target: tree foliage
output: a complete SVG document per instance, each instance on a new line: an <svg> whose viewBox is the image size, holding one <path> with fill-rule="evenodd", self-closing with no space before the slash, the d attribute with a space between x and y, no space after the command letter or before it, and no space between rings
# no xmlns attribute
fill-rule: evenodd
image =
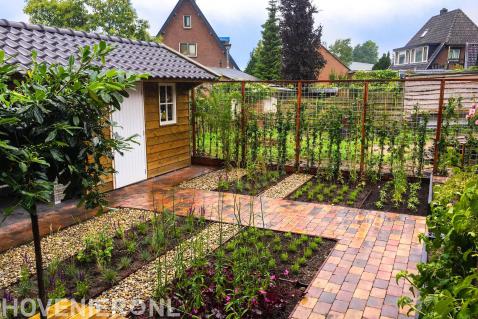
<svg viewBox="0 0 478 319"><path fill-rule="evenodd" d="M373 66L373 70L385 70L389 69L392 64L392 62L390 56L390 52L386 53L388 54L383 54L382 56L377 63Z"/></svg>
<svg viewBox="0 0 478 319"><path fill-rule="evenodd" d="M278 80L281 76L281 65L282 47L279 26L279 20L277 16L278 7L277 6L277 0L270 0L268 9L268 18L263 26L262 37L262 47L259 51L259 61L257 69L258 74L256 76L265 80Z"/></svg>
<svg viewBox="0 0 478 319"><path fill-rule="evenodd" d="M351 44L351 40L350 38L348 39L337 39L334 43L334 44L329 47L330 52L331 52L337 56L344 64L349 65L353 60L353 49Z"/></svg>
<svg viewBox="0 0 478 319"><path fill-rule="evenodd" d="M378 58L378 46L374 41L368 40L362 44L358 44L353 50L353 61L358 62L374 64L377 62Z"/></svg>
<svg viewBox="0 0 478 319"><path fill-rule="evenodd" d="M317 11L316 7L311 4L310 0L281 0L280 10L282 14L282 18L280 22L280 31L283 49L282 56L282 75L284 79L291 80L311 80L316 79L318 74L325 64L325 60L318 51L321 44L322 27L314 28L314 15Z"/></svg>
<svg viewBox="0 0 478 319"><path fill-rule="evenodd" d="M262 49L262 41L259 41L257 45L250 54L250 58L248 63L245 69L245 72L249 74L257 77L260 78L259 75L258 66L260 62L259 60L260 58L260 52Z"/></svg>
<svg viewBox="0 0 478 319"><path fill-rule="evenodd" d="M0 176L0 182L9 186L19 198L19 205L30 212L36 203L50 201L53 181L65 182L72 181L71 187L81 188L88 207L94 207L105 202L99 189L102 178L114 171L103 159L112 159L114 152L126 149L128 145L128 139L114 138L105 133L111 129L110 115L115 110L119 109L128 88L133 87L140 77L113 70L103 71L101 62L111 49L104 42L91 48L81 48L78 60L72 57L66 66L38 63L33 56L33 65L26 75L17 80L13 80L13 74L17 74L17 68L8 64L8 58L3 57L0 61L1 82L0 91L2 98L0 108L0 165L2 169ZM7 87L6 83L14 83Z"/></svg>
<svg viewBox="0 0 478 319"><path fill-rule="evenodd" d="M69 28L91 32L98 32L116 36L148 41L154 39L148 34L149 23L145 20L138 18L137 14L132 5L130 0L27 0L23 11L28 15L32 23L41 24L58 27Z"/></svg>

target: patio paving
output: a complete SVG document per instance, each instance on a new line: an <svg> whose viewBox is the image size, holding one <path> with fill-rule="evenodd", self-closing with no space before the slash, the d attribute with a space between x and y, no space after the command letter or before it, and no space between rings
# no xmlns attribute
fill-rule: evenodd
<svg viewBox="0 0 478 319"><path fill-rule="evenodd" d="M252 200L249 196L241 196L198 190L181 190L174 187L181 181L208 171L207 168L195 166L191 168L166 175L113 192L109 195L111 206L150 209L174 206L177 214L185 214L191 210L198 212L204 207L208 219L234 222L236 218L234 207L241 206L241 215L244 222L247 218L252 205L255 216L256 225L282 231L289 231L325 237L337 240L336 246L307 291L306 295L294 311L292 318L407 318L406 311L398 309L396 302L399 296L410 295L409 286L402 281L396 284L395 275L402 270L416 271L416 264L424 258L423 246L419 243L418 234L426 231L425 217L362 210L351 208L290 201L286 200L265 198ZM0 244L5 235L4 230L0 229ZM21 232L26 240L29 229Z"/></svg>

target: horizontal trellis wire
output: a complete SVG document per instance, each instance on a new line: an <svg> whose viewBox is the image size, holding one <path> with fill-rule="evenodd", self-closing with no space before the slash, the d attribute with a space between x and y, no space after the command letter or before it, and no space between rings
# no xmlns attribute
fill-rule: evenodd
<svg viewBox="0 0 478 319"><path fill-rule="evenodd" d="M287 166L295 166L304 169L316 169L335 176L344 170L354 174L365 174L372 178L391 171L402 161L409 174L420 176L435 169L437 173L445 173L448 167L477 165L477 126L467 120L465 115L478 98L478 80L453 81L424 79L408 81L318 81L220 82L205 84L195 91L193 105L193 156L220 159L233 165L244 165L258 160L283 169Z"/></svg>

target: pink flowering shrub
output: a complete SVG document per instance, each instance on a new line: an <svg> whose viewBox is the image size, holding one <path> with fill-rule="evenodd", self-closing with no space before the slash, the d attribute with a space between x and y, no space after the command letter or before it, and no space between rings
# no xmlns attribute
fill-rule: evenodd
<svg viewBox="0 0 478 319"><path fill-rule="evenodd" d="M472 126L473 124L477 126L478 126L478 103L474 103L471 107L467 115L466 114L466 118Z"/></svg>

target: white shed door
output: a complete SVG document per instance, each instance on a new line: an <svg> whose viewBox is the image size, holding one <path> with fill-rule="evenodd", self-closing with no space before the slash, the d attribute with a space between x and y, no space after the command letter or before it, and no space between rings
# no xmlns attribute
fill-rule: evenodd
<svg viewBox="0 0 478 319"><path fill-rule="evenodd" d="M123 154L115 153L114 160L114 167L117 172L115 175L115 188L119 188L147 179L145 131L144 102L142 83L138 83L135 90L129 91L129 98L125 99L121 106L121 110L114 112L112 118L116 125L113 129L113 134L126 138L131 136L136 135L135 141L140 144L132 143L130 145L132 149L123 151Z"/></svg>

